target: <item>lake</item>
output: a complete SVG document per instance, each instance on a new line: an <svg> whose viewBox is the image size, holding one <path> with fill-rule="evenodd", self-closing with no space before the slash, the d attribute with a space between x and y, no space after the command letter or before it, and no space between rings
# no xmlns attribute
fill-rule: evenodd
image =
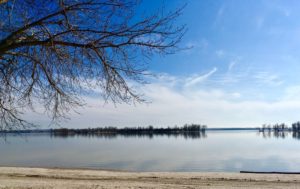
<svg viewBox="0 0 300 189"><path fill-rule="evenodd" d="M291 133L288 133L283 136L276 136L272 133L264 135L255 131L206 131L205 135L199 138L179 136L127 137L122 136L112 137L92 137L84 136L62 137L55 137L49 134L10 134L0 137L0 166L52 167L106 169L113 170L140 171L190 171L194 172L203 171L209 172L214 171L238 172L242 170L253 171L300 171L300 140L293 137Z"/></svg>

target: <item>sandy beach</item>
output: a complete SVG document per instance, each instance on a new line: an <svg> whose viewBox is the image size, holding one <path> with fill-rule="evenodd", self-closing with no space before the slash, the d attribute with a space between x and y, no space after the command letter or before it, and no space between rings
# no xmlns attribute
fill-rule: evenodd
<svg viewBox="0 0 300 189"><path fill-rule="evenodd" d="M77 169L35 168L0 167L0 188L3 189L13 188L18 189L33 189L44 188L42 189L58 188L67 189L72 188L85 189L124 188L139 189L143 188L147 189L152 188L190 188L188 189L197 188L300 188L300 175L263 174L251 174L229 173L195 173L161 172L126 172L112 171Z"/></svg>

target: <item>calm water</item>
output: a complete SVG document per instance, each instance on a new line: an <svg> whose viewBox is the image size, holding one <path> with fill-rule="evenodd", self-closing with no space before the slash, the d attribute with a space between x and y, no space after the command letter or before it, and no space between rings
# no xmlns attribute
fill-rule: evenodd
<svg viewBox="0 0 300 189"><path fill-rule="evenodd" d="M86 137L80 136L61 138L63 137L55 137L45 134L8 135L5 137L0 138L0 166L19 166L52 167L93 168L98 169L111 169L135 171L224 171L237 172L241 170L262 171L300 171L300 140L294 139L290 133L283 138L277 138L272 136L263 136L254 131L206 131L206 137L196 138L157 136L152 138L146 137L123 137L121 136L113 138L97 137Z"/></svg>

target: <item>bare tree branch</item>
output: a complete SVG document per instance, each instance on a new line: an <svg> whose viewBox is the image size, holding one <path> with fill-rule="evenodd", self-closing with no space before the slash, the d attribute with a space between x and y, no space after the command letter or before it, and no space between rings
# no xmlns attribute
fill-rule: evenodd
<svg viewBox="0 0 300 189"><path fill-rule="evenodd" d="M1 0L0 6L0 129L10 129L23 128L31 125L22 118L22 114L29 108L34 111L36 106L42 106L47 114L55 121L65 117L69 111L84 104L81 98L82 94L99 87L105 99L115 103L120 102L144 102L143 98L130 87L127 81L144 82L143 76L147 65L142 61L144 57L150 57L155 54L167 54L179 51L178 44L186 31L185 26L175 26L176 19L182 13L182 8L166 14L162 11L146 17L134 13L139 5L136 1L114 0L23 0L5 1Z"/></svg>

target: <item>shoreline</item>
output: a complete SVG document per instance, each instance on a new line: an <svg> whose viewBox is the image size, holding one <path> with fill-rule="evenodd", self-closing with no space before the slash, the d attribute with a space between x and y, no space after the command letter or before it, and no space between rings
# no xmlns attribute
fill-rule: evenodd
<svg viewBox="0 0 300 189"><path fill-rule="evenodd" d="M218 172L135 172L111 170L106 170L61 168L42 168L8 167L0 167L0 189L14 188L16 189L20 188L25 189L29 188L33 189L40 188L60 188L64 189L75 188L81 188L85 189L90 188L176 188L234 188L238 187L243 188L296 188L300 186L300 175L265 174Z"/></svg>

